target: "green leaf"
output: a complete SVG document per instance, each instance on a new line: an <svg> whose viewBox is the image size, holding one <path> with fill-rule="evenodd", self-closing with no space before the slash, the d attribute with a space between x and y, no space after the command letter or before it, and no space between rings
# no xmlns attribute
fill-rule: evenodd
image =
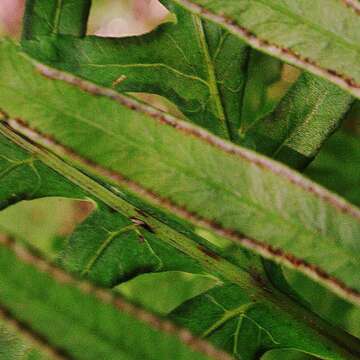
<svg viewBox="0 0 360 360"><path fill-rule="evenodd" d="M291 350L274 350L267 352L262 358L261 356L261 360L279 360L277 359L286 360L310 360L319 359L317 358L307 354Z"/></svg>
<svg viewBox="0 0 360 360"><path fill-rule="evenodd" d="M211 276L191 274L184 272L176 272L173 271L169 272L144 274L122 284L115 289L127 298L157 313L165 315L169 314L174 309L184 302L208 290L218 284L219 280Z"/></svg>
<svg viewBox="0 0 360 360"><path fill-rule="evenodd" d="M14 319L10 318L8 313L4 309L0 308L0 360L51 360L49 359L58 360L63 360L63 357L56 353L50 348L47 345L41 338L35 336L25 325Z"/></svg>
<svg viewBox="0 0 360 360"><path fill-rule="evenodd" d="M107 291L96 288L88 283L80 283L65 273L32 254L23 247L17 245L2 236L0 248L0 302L10 316L15 317L25 324L30 324L33 332L42 336L51 347L77 359L135 359L141 358L152 359L210 359L231 359L226 355L216 350L210 345L193 337L189 333L175 327L168 322L131 305ZM89 314L96 314L96 318L92 318Z"/></svg>
<svg viewBox="0 0 360 360"><path fill-rule="evenodd" d="M342 296L355 302L359 302L358 239L360 235L359 209L355 208L329 192L279 164L249 151L226 142L190 124L176 119L108 89L98 87L67 74L39 65L36 68L9 43L3 42L0 63L0 106L13 117L26 119L31 127L39 129L72 151L76 151L77 155L56 146L50 141L43 142L40 136L28 130L16 121L9 122L28 136L59 153L69 158L114 183L129 189L150 201L192 222L230 239L267 257L296 268L324 284ZM38 71L49 77L58 78L62 80L45 79Z"/></svg>
<svg viewBox="0 0 360 360"><path fill-rule="evenodd" d="M36 39L32 42L23 41L23 45L35 56L59 68L75 73L96 83L123 92L142 92L158 94L169 99L192 121L225 138L238 139L238 134L241 106L239 100L242 96L244 84L244 72L248 51L248 47L238 39L215 25L204 21L173 3L166 1L166 5L176 18L176 23L166 23L151 33L143 36L120 39L107 39L91 36L80 39L75 37L63 36Z"/></svg>
<svg viewBox="0 0 360 360"><path fill-rule="evenodd" d="M103 286L113 286L137 274L152 271L187 271L193 273L203 273L203 269L196 262L183 254L178 252L175 248L164 243L152 234L152 230L139 220L131 220L120 213L108 207L90 194L85 193L76 186L46 166L34 155L30 155L1 135L0 140L1 155L6 161L0 162L0 173L4 174L2 178L2 184L7 185L2 188L0 200L5 208L24 199L28 200L53 196L60 196L70 198L91 198L99 204L97 210L81 224L77 227L69 239L62 257L62 264L70 271L83 276ZM42 229L36 232L27 225L25 230L21 231L21 220L17 208L11 209L6 219L2 213L2 224L6 225L9 216L13 217L17 213L19 222L14 230L11 226L4 226L15 235L22 239L25 237L33 243L37 240L36 247L44 249L39 242ZM15 170L9 171L8 164L21 161L18 174ZM36 168L27 166L32 160L36 164ZM143 209L149 211L144 205L138 202L137 205ZM38 183L47 184L46 188L38 187ZM118 236L112 237L111 232L119 232ZM122 232L121 230L124 225L131 226ZM38 171L37 176L33 178L34 168ZM134 240L129 244L129 236ZM133 261L137 256L138 262ZM167 215L167 222L171 217ZM157 215L163 218L162 214ZM37 190L33 190L34 185ZM30 231L34 232L27 235ZM49 202L49 198L45 199Z"/></svg>
<svg viewBox="0 0 360 360"><path fill-rule="evenodd" d="M164 243L151 233L151 228L141 221L135 222L115 211L102 205L91 216L78 226L68 240L68 244L62 257L62 265L68 270L76 273L106 287L112 287L139 274L150 272L181 271L202 274L203 270L194 260L179 252L174 248Z"/></svg>
<svg viewBox="0 0 360 360"><path fill-rule="evenodd" d="M245 143L254 143L255 150L296 168L305 168L318 152L325 141L339 126L342 119L353 101L352 97L334 85L310 74L304 73L285 96L279 105L271 114L252 123L248 127L243 129Z"/></svg>
<svg viewBox="0 0 360 360"><path fill-rule="evenodd" d="M294 329L288 328L288 319L278 315L272 310L267 309L263 304L249 302L242 292L230 284L224 284L194 298L177 308L170 316L172 320L190 329L195 334L209 340L217 346L224 349L238 359L246 360L258 358L270 349L283 348L289 348L311 354L322 359L333 358L333 354L320 353L311 349L317 349L317 345L311 343L310 336L305 345L303 335L307 330L298 327ZM283 345L284 339L287 345Z"/></svg>
<svg viewBox="0 0 360 360"><path fill-rule="evenodd" d="M90 208L92 204L72 199L61 197L49 197L43 198L31 197L27 194L26 198L33 201L21 201L8 207L0 212L0 229L12 234L12 236L18 239L25 239L48 257L52 259L56 258L59 250L64 242L64 238L81 220L82 215L86 216L86 207ZM59 176L59 182L66 179ZM74 193L77 191L74 186Z"/></svg>
<svg viewBox="0 0 360 360"><path fill-rule="evenodd" d="M213 279L219 282L230 282L236 286L237 290L248 303L261 304L271 313L276 313L280 323L286 318L290 333L302 329L304 344L303 350L308 351L310 346L311 351L316 351L319 355L331 353L331 359L343 358L347 351L343 348L349 348L356 352L360 346L347 335L327 324L280 293L269 283L263 270L260 259L246 251L242 251L237 247L233 247L225 251L211 245L204 239L197 237L187 228L182 224L173 220L170 214L166 215L121 191L115 188L116 195L102 184L98 183L43 149L37 147L15 134L8 128L1 126L1 131L14 141L30 151L38 160L43 160L59 172L63 173L73 181L86 189L91 194L88 196L101 199L114 209L125 214L133 219L138 226L135 239L145 238L150 241L153 249L174 268L210 275ZM104 225L109 225L109 219L116 224L123 226L126 221L121 214L117 220L115 213L99 204L98 212L88 219L76 230L70 245L76 256L67 257L65 263L71 270L81 274L82 270L98 253L104 243L97 233L103 234L100 226L96 226L100 221L99 214L105 210ZM108 248L109 252L100 254L108 260L96 256L96 261L90 272L84 275L100 283L121 279L116 272L116 262L114 258L122 260L118 263L118 270L123 263L129 268L134 269L129 259L121 259L121 250L115 242L111 242ZM290 337L288 342L281 345L286 347L293 341ZM86 225L90 225L93 231L89 232ZM149 256L150 266L154 256ZM142 210L134 208L133 203ZM137 258L131 259L138 264ZM200 232L205 236L206 232Z"/></svg>
<svg viewBox="0 0 360 360"><path fill-rule="evenodd" d="M18 336L15 335L13 331L11 331L5 326L1 320L0 327L0 360L24 360L29 357L25 354L29 349L21 340ZM1 318L1 313L0 316Z"/></svg>
<svg viewBox="0 0 360 360"><path fill-rule="evenodd" d="M315 155L323 142L339 124L352 98L337 88L309 74L304 75L296 84L280 105L276 107L283 91L278 90L274 100L270 95L274 82L280 79L281 67L280 61L250 49L239 39L216 24L204 21L170 1L163 2L177 19L175 23L166 23L148 35L117 39L93 37L78 38L71 36L43 37L30 41L23 41L22 45L32 56L52 66L75 74L100 85L115 89L120 92L144 92L158 94L173 102L191 121L209 130L215 134L257 150L271 156L275 154L279 160L295 168L304 168ZM338 105L330 112L327 106L333 100ZM309 129L305 126L309 123L314 125ZM263 117L275 109L271 116Z"/></svg>
<svg viewBox="0 0 360 360"><path fill-rule="evenodd" d="M59 196L77 198L83 198L84 194L80 189L76 189L71 183L43 164L34 157L25 152L2 136L0 144L0 177L1 181L0 194L0 210L12 204L22 200L50 196Z"/></svg>
<svg viewBox="0 0 360 360"><path fill-rule="evenodd" d="M353 135L347 131L343 130L338 132L332 137L327 142L318 156L308 169L306 173L309 177L330 189L338 193L356 205L360 207L360 174L358 165L360 164L360 140L358 136Z"/></svg>
<svg viewBox="0 0 360 360"><path fill-rule="evenodd" d="M283 80L277 82L280 71L280 61L250 49L235 36L240 29L227 21L226 25L234 34L221 29L224 23L210 13L205 13L214 23L191 14L171 1L163 1L173 12L178 23L166 24L145 37L120 40L91 38L80 39L85 33L89 1L60 1L47 7L36 1L28 1L23 46L35 57L51 65L79 75L106 87L102 88L33 62L37 72L56 81L47 81L34 73L31 65L6 44L0 44L11 60L0 59L0 76L7 85L0 89L0 106L10 113L0 127L1 133L30 153L11 163L5 147L2 177L7 180L13 176L17 184L7 183L12 193L0 192L4 207L19 200L47 196L40 182L46 181L47 165L85 190L66 188L64 196L84 195L97 203L97 209L71 236L63 258L63 266L82 277L89 278L101 285L111 286L142 273L175 270L209 275L219 286L180 307L181 321L198 331L202 324L192 314L204 311L207 328L199 334L240 358L253 359L268 351L294 349L328 359L357 358L360 343L322 321L301 306L309 307L302 292L315 291L323 285L355 304L359 303L358 245L360 213L358 209L274 162L226 142L198 128L109 89L126 92L128 84L137 92L143 88L170 98L190 120L219 135L273 157L295 168L303 168L312 160L325 140L338 126L353 99L335 86L304 73L281 101ZM340 44L333 41L314 53L312 29L342 42L336 31L347 35L348 16L330 28L326 23L331 17L323 18L311 12L304 0L295 6L286 2L257 0L249 3L232 1L223 7L245 6L237 16L267 36L294 41L286 48L275 47L243 28L239 32L252 44L285 58L358 93L356 81L334 68L328 69L312 59L337 63L334 50ZM159 67L165 72L185 64L198 70L195 76L209 86L207 91L188 91L177 74L165 74L154 71L152 62L157 55L162 62ZM301 271L313 280L300 288L281 274L281 268L269 263L230 242L238 242L256 253ZM323 305L313 308L332 322L344 327L348 302L328 293L335 301L336 313L328 315ZM107 67L119 64L131 68L128 75L121 74L112 82L107 77L111 72ZM288 9L280 20L291 29L278 35L274 22L284 8ZM55 176L47 194L61 193L61 176ZM88 67L90 58L104 72L92 71L82 74L83 63ZM194 98L204 106L193 113L186 110ZM291 11L295 11L305 23L293 25ZM207 302L210 297L223 311L212 309ZM298 48L312 52L307 58L293 50ZM10 320L21 324L21 320L4 309ZM220 1L199 1L215 8ZM103 60L111 57L111 64L99 62L101 48ZM164 34L176 39L171 48ZM355 2L347 1L348 7L360 8ZM176 63L173 55L180 49L181 55ZM286 354L279 352L272 355L285 358ZM265 7L270 13L255 11ZM233 63L230 59L233 53L238 55ZM256 70L263 60L264 66L261 71ZM23 123L10 117L25 118ZM273 341L278 330L280 341ZM185 84L189 89L195 78ZM191 1L179 0L180 6ZM165 47L175 49L170 55ZM64 84L64 80L81 89ZM121 63L128 58L134 62ZM183 91L183 98L175 97Z"/></svg>
<svg viewBox="0 0 360 360"><path fill-rule="evenodd" d="M65 34L77 36L83 36L86 32L86 28L91 2L91 0L59 0L55 1L29 0L26 3L25 16L24 14L23 40L35 38L46 35L58 34Z"/></svg>
<svg viewBox="0 0 360 360"><path fill-rule="evenodd" d="M360 308L335 296L325 288L320 285L310 281L300 273L292 271L288 269L283 269L285 278L291 286L293 290L297 292L298 296L305 300L308 308L319 314L322 318L327 319L341 328L348 333L360 339Z"/></svg>
<svg viewBox="0 0 360 360"><path fill-rule="evenodd" d="M246 82L242 101L243 105L241 111L240 134L243 141L244 130L254 122L272 112L277 106L282 94L277 93L276 96L271 96L271 89L275 84L281 80L282 64L278 59L269 56L252 49L251 49L249 54L247 67L245 75L246 77Z"/></svg>
<svg viewBox="0 0 360 360"><path fill-rule="evenodd" d="M255 48L321 76L333 82L352 93L355 97L360 97L360 68L359 63L360 15L360 4L356 1L319 0L315 3L307 0L290 1L278 0L226 0L174 0L191 11L219 24Z"/></svg>
<svg viewBox="0 0 360 360"><path fill-rule="evenodd" d="M220 257L223 251L194 233L191 226L187 226L169 213L165 213L153 207L136 197L112 187L113 192L106 188L104 184L98 183L71 166L24 141L31 148L23 147L29 149L31 155L37 157L38 161L52 158L51 166L59 172L63 171L66 176L85 189L87 198L94 199L98 205L97 211L95 212L78 227L70 238L68 246L72 248L73 255L65 250L64 263L70 270L80 274L82 270L102 247L104 238L99 237L97 233L103 234L103 229L99 226L101 214L105 224L111 220L115 225L131 223L133 231L141 241L146 238L164 258L163 265L164 269L178 270L196 273L206 272L218 276L230 277L239 284L245 285L247 277L245 270L251 265L253 271L257 268L249 255L241 257L236 256L237 261L242 263L241 269L237 269ZM115 279L121 280L116 271L110 271L100 274L90 271L85 275L102 284L116 283ZM97 270L97 264L100 270L108 265L99 256L94 264L93 269ZM2 129L5 133L17 142L20 138L9 130ZM117 256L122 255L118 248L113 254ZM7 138L1 135L0 141L8 142ZM116 243L111 242L109 248L116 247ZM91 235L92 242L85 244ZM149 261L153 261L153 255L150 255ZM186 258L185 254L194 260ZM154 234L162 241L157 240ZM18 147L12 143L13 148ZM112 208L107 207L103 201ZM60 175L58 181L62 180ZM126 214L126 218L121 214Z"/></svg>

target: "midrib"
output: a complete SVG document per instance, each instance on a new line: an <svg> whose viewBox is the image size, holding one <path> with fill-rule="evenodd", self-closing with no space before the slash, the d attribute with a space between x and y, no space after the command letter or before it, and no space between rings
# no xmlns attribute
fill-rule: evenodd
<svg viewBox="0 0 360 360"><path fill-rule="evenodd" d="M60 20L63 3L63 0L57 0L56 11L55 10L54 25L53 32L54 34L58 34L59 30Z"/></svg>
<svg viewBox="0 0 360 360"><path fill-rule="evenodd" d="M291 141L298 132L300 130L307 124L311 122L310 121L315 119L318 112L321 107L326 99L328 95L329 90L327 90L323 92L323 93L317 101L310 112L307 115L303 121L295 126L295 127L291 132L287 134L285 138L282 142L273 153L271 157L275 159L276 157L280 152L286 145L292 148L291 143ZM302 154L305 156L311 156L308 154ZM300 152L299 149L293 149L295 150Z"/></svg>
<svg viewBox="0 0 360 360"><path fill-rule="evenodd" d="M192 15L193 20L199 42L201 48L205 59L205 63L208 75L208 81L211 98L213 99L214 104L217 114L217 116L225 130L228 139L232 140L232 136L228 122L225 113L217 83L217 79L213 62L210 56L205 33L202 21L198 15Z"/></svg>

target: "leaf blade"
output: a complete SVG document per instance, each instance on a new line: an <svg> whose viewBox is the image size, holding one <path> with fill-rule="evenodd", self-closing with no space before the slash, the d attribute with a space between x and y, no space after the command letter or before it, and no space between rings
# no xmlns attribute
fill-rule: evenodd
<svg viewBox="0 0 360 360"><path fill-rule="evenodd" d="M206 0L174 0L191 11L219 24L241 38L253 47L327 79L333 82L351 93L356 97L360 96L359 86L360 76L357 60L358 56L358 41L360 33L354 30L360 22L356 8L354 12L353 2L349 3L337 0L327 1L318 1L315 8L308 2L304 0L294 3L275 0L266 2L261 0L253 1L227 1L225 5L221 0L214 1ZM347 30L341 25L346 22L352 30ZM277 28L272 26L273 22L278 24ZM325 10L328 16L322 16ZM317 46L313 46L315 38Z"/></svg>
<svg viewBox="0 0 360 360"><path fill-rule="evenodd" d="M277 99L271 99L271 84L280 79L281 65L280 61L253 50L231 33L224 30L219 25L203 20L177 5L173 0L163 2L176 18L176 23L167 23L150 33L140 37L117 38L86 37L82 39L71 36L43 37L34 41L23 41L22 46L31 55L49 65L81 76L88 80L124 93L129 92L148 92L160 95L175 103L188 119L218 135L250 148L255 148L270 157L275 154L276 137L282 144L276 158L293 167L304 168L315 155L320 146L332 130L339 124L351 98L333 86L309 74L303 75L296 83L283 100L269 116L261 118L274 109L281 96L277 94ZM333 96L336 107L331 113L318 96L324 97L325 90L328 94L327 101ZM266 143L272 144L267 148L263 148ZM312 124L309 130L305 124ZM312 92L307 92L309 85Z"/></svg>
<svg viewBox="0 0 360 360"><path fill-rule="evenodd" d="M324 80L304 72L290 89L273 112L269 115L254 122L245 129L244 142L253 142L257 151L297 169L303 169L313 160L323 144L332 133L337 129L353 101L353 97L343 91L336 86Z"/></svg>
<svg viewBox="0 0 360 360"><path fill-rule="evenodd" d="M219 352L210 346L206 349L205 343L200 342L192 345L185 339L185 334L164 321L131 305L103 290L98 289L89 284L80 283L72 278L67 274L38 258L22 247L16 246L8 239L1 237L0 262L2 269L16 268L12 276L1 276L1 288L0 295L2 304L7 307L13 316L26 322L30 321L34 329L42 334L53 344L60 346L78 359L96 359L99 355L111 359L118 357L129 359L136 358L141 354L149 358L175 356L180 359L206 359L219 356L219 358L230 359L226 354ZM102 320L96 323L87 318L91 310L98 309L98 314ZM31 286L16 287L15 284L21 283L24 277L31 278ZM121 329L128 329L125 338L113 332L114 326ZM76 341L70 336L63 336L65 328L69 335L76 336ZM139 333L147 337L147 341L139 340ZM51 321L51 329L46 325L47 321ZM152 344L157 344L156 355ZM28 307L21 306L24 300ZM53 306L57 306L57 312L53 311ZM136 350L131 346L136 344Z"/></svg>
<svg viewBox="0 0 360 360"><path fill-rule="evenodd" d="M311 340L307 343L306 351L301 338L294 329L287 328L285 318L274 324L273 319L278 316L273 311L269 312L264 305L250 302L230 284L225 283L212 289L196 297L181 305L170 314L170 318L175 322L190 329L196 334L211 341L219 347L224 349L238 359L250 360L259 358L271 349L277 349L282 348L283 337L285 333L291 340L291 348L298 351L313 355L320 358L332 358L334 354L328 354L324 352L320 355L311 344ZM300 327L296 329L302 331Z"/></svg>
<svg viewBox="0 0 360 360"><path fill-rule="evenodd" d="M244 65L248 47L238 39L218 27L208 23L172 2L166 1L165 4L177 19L175 23L166 23L150 33L140 37L118 38L105 38L90 36L80 39L76 37L63 36L42 38L34 41L23 41L22 45L27 51L43 61L75 73L99 84L122 92L143 92L161 95L173 102L187 118L224 138L238 139L237 99L241 96L244 81L241 69ZM227 58L227 67L217 60ZM192 87L192 92L187 91Z"/></svg>
<svg viewBox="0 0 360 360"><path fill-rule="evenodd" d="M58 123L55 118L45 118L33 108L22 108L19 90L23 87L17 73L11 80L2 72L2 87L9 90L1 93L0 104L7 107L16 116L24 117L35 127L46 130L58 141L94 162L101 163L95 167L106 178L129 187L159 205L194 223L207 228L271 258L297 268L328 286L343 296L357 302L359 281L356 274L357 265L353 258L357 245L354 239L358 238L360 211L346 202L281 165L249 151L225 142L188 123L182 122L109 90L85 82L70 75L38 65L44 75L82 85L83 90L106 96L93 100L92 96L58 80L54 83L69 95L61 106L77 109L80 100L83 106L76 115L61 110L62 122ZM45 80L37 75L30 65L24 64L25 73L32 73L36 84L32 91L41 91L43 81L49 92L55 80ZM177 186L183 186L181 193L174 192L172 183L175 165L181 177L177 181ZM83 141L85 125L88 132L88 139L96 139L98 146L90 148ZM333 257L346 260L346 267L340 267L329 260ZM275 181L279 190L272 193L265 191ZM69 138L63 129L70 124L73 137ZM13 84L17 85L17 97L13 99ZM105 115L102 124L98 123L100 113ZM315 255L312 250L315 243L319 251ZM47 105L54 111L59 104ZM226 204L219 213L218 203ZM304 205L308 212L298 212ZM122 121L116 123L115 112ZM200 197L193 197L195 188ZM162 182L157 181L160 173L163 177ZM106 95L117 100L122 106L110 99ZM89 162L82 161L84 167L89 166ZM74 136L78 130L83 136ZM21 129L21 124L11 123ZM112 116L107 118L106 112ZM129 161L130 154L134 157ZM74 159L73 154L67 153Z"/></svg>
<svg viewBox="0 0 360 360"><path fill-rule="evenodd" d="M69 0L64 0L48 2L33 0L28 0L26 4L24 16L24 25L22 37L22 41L33 39L39 37L58 33L79 36L84 36L86 33L86 29L87 21L90 9L90 0L80 0L75 1Z"/></svg>
<svg viewBox="0 0 360 360"><path fill-rule="evenodd" d="M340 194L356 205L360 207L360 202L359 185L360 181L356 166L353 165L359 163L360 145L359 138L343 129L327 141L319 155L307 170L306 175L330 189Z"/></svg>
<svg viewBox="0 0 360 360"><path fill-rule="evenodd" d="M318 339L317 350L311 351L319 351L321 355L324 343L326 349L333 348L335 360L344 352L344 348L349 347L349 337L337 330L334 335L333 327L323 322L318 318L303 309L272 287L263 271L261 263L257 257L245 252L241 252L236 249L231 249L232 256L227 256L200 239L194 238L188 230L184 231L178 225L174 228L165 225L164 215L159 216L152 210L145 208L144 210L152 216L141 216L154 230L157 236L163 241L165 246L169 245L193 259L200 265L201 270L189 262L193 272L203 271L221 280L225 279L238 287L238 290L247 301L262 304L269 309L273 309L283 315L274 318L281 322L283 318L288 319L286 326L290 326L291 330L296 331L300 321L301 327L305 325L303 335L308 334L308 339ZM73 169L70 176L69 170L64 171L65 167L62 161L40 149L13 134L6 132L7 136L11 139L46 163L50 164L55 169L86 189L98 198L102 199L113 208L130 216L134 214L131 205L133 201L126 197L123 199L118 197L122 192L117 191L117 196L112 195L112 200L104 189L95 191L96 186L101 186L90 179L80 180L82 175L78 170ZM186 262L181 261L182 270L189 271L190 267ZM171 251L172 256L169 260L172 266L174 265L171 260L175 260L179 255ZM99 282L100 277L93 274L92 278ZM353 350L359 347L350 341ZM309 342L305 342L304 351L308 348ZM286 343L285 347L291 346L291 340ZM316 330L316 337L311 329ZM104 268L108 266L105 261ZM135 208L135 213L140 214ZM175 228L178 233L174 234ZM119 254L114 254L116 258ZM325 338L322 334L327 334ZM136 202L137 206L141 203ZM309 343L314 344L313 340Z"/></svg>

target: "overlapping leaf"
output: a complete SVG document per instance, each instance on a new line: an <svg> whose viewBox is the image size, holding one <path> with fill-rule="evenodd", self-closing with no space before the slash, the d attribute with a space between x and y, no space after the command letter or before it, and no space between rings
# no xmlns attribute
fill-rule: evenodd
<svg viewBox="0 0 360 360"><path fill-rule="evenodd" d="M265 308L269 316L274 313L279 314L274 319L276 328L286 327L284 334L301 332L303 344L299 350L314 353L321 357L325 356L331 359L341 359L350 356L344 349L350 342L352 351L356 351L356 342L337 329L336 334L332 334L333 329L309 312L305 311L290 299L283 296L268 282L261 263L257 257L235 249L231 249L231 256L222 253L220 249L213 247L203 239L194 237L190 231L181 230L181 225L174 223L150 208L143 207L139 214L145 209L149 215L140 215L146 222L142 226L136 221L123 232L124 237L117 236L114 242L107 242L109 234L106 230L112 231L115 227L118 232L130 223L120 214L101 206L98 211L82 224L78 228L72 236L63 263L71 271L93 280L102 285L112 285L142 271L161 270L153 267L155 258L164 262L162 270L173 269L210 275L219 282L232 282L234 291L244 302ZM82 184L91 194L95 193L115 208L124 209L127 215L134 214L130 203L126 206L123 199L112 195L104 187L103 192L96 190L96 183L88 177L85 183L80 172L74 169L69 178ZM248 354L269 349L295 347L300 345L291 337L284 336L281 344L270 344L266 349L260 344L250 343L243 351ZM127 258L123 256L128 249L121 245L132 240L133 251L144 255L141 260L132 257ZM31 154L39 159L52 158L43 150L28 144ZM11 154L18 152L24 155L24 152L2 138ZM227 333L219 335L223 340L217 344L227 350ZM22 139L3 127L2 131L15 141ZM51 163L54 168L59 169L58 164L66 165L59 159L53 158ZM252 336L254 329L251 327L242 333L242 337ZM142 248L149 249L149 243L154 251L146 254ZM164 222L168 222L177 229L175 233ZM76 328L80 319L76 318L71 326ZM16 321L23 320L21 314L14 315ZM59 344L59 340L55 335L51 344ZM161 223L152 217L160 217ZM12 262L7 268L14 269ZM26 145L26 140L21 140L22 145ZM272 325L265 331L272 331ZM15 289L22 289L19 284ZM93 346L99 345L95 340ZM35 321L29 320L32 326ZM6 271L2 272L6 279ZM148 230L152 228L155 234ZM328 340L334 336L335 340ZM68 176L71 172L65 171ZM99 224L102 216L103 221Z"/></svg>
<svg viewBox="0 0 360 360"><path fill-rule="evenodd" d="M288 284L290 284L293 292L296 292L298 298L302 299L306 307L311 309L321 316L322 318L326 319L340 327L350 334L358 338L360 337L360 311L358 307L336 296L320 285L311 281L300 273L287 269L283 269L283 274Z"/></svg>
<svg viewBox="0 0 360 360"><path fill-rule="evenodd" d="M360 81L359 51L360 27L360 4L356 1L334 0L319 0L315 2L304 0L295 1L277 0L226 0L174 0L178 3L195 13L216 22L256 48L306 69L307 70L327 78L351 92L355 96L360 97L359 85Z"/></svg>
<svg viewBox="0 0 360 360"><path fill-rule="evenodd" d="M251 123L244 131L244 143L254 144L255 150L287 164L295 168L304 169L319 151L323 143L340 125L341 121L353 100L351 96L327 81L317 78L310 74L304 73L288 92L274 112L267 116Z"/></svg>
<svg viewBox="0 0 360 360"><path fill-rule="evenodd" d="M251 302L238 291L238 289L230 284L225 285L217 287L191 300L177 308L171 315L171 319L190 329L196 334L202 338L211 340L211 342L224 349L238 359L251 359L260 358L267 350L272 349L281 348L284 338L284 334L287 340L292 338L292 349L303 351L303 338L298 334L303 332L298 328L294 332L286 327L286 319L283 323L275 321L278 316L275 311L270 311L262 304L258 304ZM306 353L318 356L320 355L311 351L311 346L310 343ZM325 359L332 355L322 354L321 358Z"/></svg>
<svg viewBox="0 0 360 360"><path fill-rule="evenodd" d="M168 116L113 92L80 82L77 78L42 67L44 73L78 84L88 91L109 96L97 98L61 81L44 79L26 59L18 55L12 44L2 43L7 54L1 60L1 81L0 106L13 116L26 119L32 127L39 129L85 158L100 165L103 169L100 173L130 187L153 201L193 222L209 228L265 255L296 267L325 283L334 290L355 301L359 288L357 253L357 241L360 231L358 210L282 166L243 149L224 142L197 128ZM29 91L33 101L28 101ZM314 253L314 245L319 250ZM89 147L92 142L97 145ZM242 234L249 238L244 240Z"/></svg>
<svg viewBox="0 0 360 360"><path fill-rule="evenodd" d="M49 23L53 22L53 10L43 8L41 1L35 1L32 8L27 11L28 17L33 19L25 29L22 45L31 55L52 66L71 72L100 85L115 89L120 92L144 92L158 94L175 103L188 119L218 135L276 158L296 168L304 168L314 157L322 144L338 125L352 100L351 96L343 92L336 87L309 74L303 75L270 116L282 94L277 94L273 100L269 97L270 86L280 79L281 65L279 61L249 48L238 38L216 24L203 20L169 0L163 2L176 18L176 22L167 23L146 36L118 39L106 39L92 36L84 37L64 36L67 32L59 28L57 37L53 36L54 30L46 27L41 31L34 32L40 24L31 12L38 12L49 17ZM72 22L80 27L78 17L74 16ZM66 13L61 18L69 18Z"/></svg>
<svg viewBox="0 0 360 360"><path fill-rule="evenodd" d="M151 233L152 229L140 221L138 225L119 213L106 207L102 207L92 214L84 223L79 226L71 236L62 259L63 264L67 270L78 274L104 286L112 287L139 274L149 272L180 271L192 273L204 273L200 265L194 260L181 253L174 248L164 243Z"/></svg>
<svg viewBox="0 0 360 360"><path fill-rule="evenodd" d="M0 210L16 202L23 200L49 196L59 196L77 198L84 198L84 193L76 188L68 181L60 176L54 171L45 166L39 160L23 151L4 138L3 136L0 143L0 177L1 181L0 196Z"/></svg>
<svg viewBox="0 0 360 360"><path fill-rule="evenodd" d="M16 246L5 238L1 238L0 253L0 265L1 269L0 282L0 297L2 309L25 324L30 324L33 331L44 338L62 354L80 359L96 359L100 358L113 359L137 359L141 357L149 359L208 359L212 358L221 359L231 359L227 355L216 350L210 345L195 339L188 333L175 327L169 323L129 304L105 291L95 288L89 284L80 283L58 269L46 263L23 248Z"/></svg>
<svg viewBox="0 0 360 360"><path fill-rule="evenodd" d="M0 148L4 161L0 162L0 171L3 175L0 199L3 209L22 200L29 200L52 196L83 199L91 199L98 204L96 209L89 218L79 225L68 241L68 245L62 257L62 264L68 270L99 284L103 286L114 286L140 273L159 271L185 271L193 273L203 273L202 267L195 261L178 252L174 247L164 244L152 234L152 229L138 218L146 219L147 215L142 215L142 210L152 211L140 201L136 201L136 205L142 209L137 212L133 206L128 205L128 215L132 220L109 207L91 193L85 192L51 169L38 159L35 153L29 154L1 135ZM161 212L156 212L156 216L171 224L180 232L181 224L176 224L168 214L165 219ZM9 168L9 164L16 164L17 167ZM116 206L110 200L110 205Z"/></svg>
<svg viewBox="0 0 360 360"><path fill-rule="evenodd" d="M238 100L242 97L244 78L248 47L235 37L208 22L203 22L199 17L192 15L186 10L167 1L166 4L176 17L176 24L168 23L148 35L124 39L106 39L95 37L78 38L59 35L55 38L35 38L35 49L29 51L37 53L38 41L43 42L47 49L53 49L50 54L47 50L42 56L43 60L105 86L112 87L123 92L142 92L153 93L164 96L175 103L187 117L196 123L209 129L218 135L228 138L238 138L239 116L241 104ZM31 45L24 41L23 45L31 49ZM39 8L42 2L35 2ZM34 19L34 27L38 23Z"/></svg>
<svg viewBox="0 0 360 360"><path fill-rule="evenodd" d="M355 204L360 206L360 173L359 169L360 159L360 141L359 137L353 135L347 131L343 130L335 134L325 145L319 155L306 173L309 177L330 189L337 192Z"/></svg>
<svg viewBox="0 0 360 360"><path fill-rule="evenodd" d="M23 24L23 40L41 36L60 33L77 36L82 36L86 33L87 21L91 3L91 0L80 0L42 1L30 1L26 1L26 6Z"/></svg>
<svg viewBox="0 0 360 360"><path fill-rule="evenodd" d="M356 357L358 342L340 333L335 335L330 327L279 293L271 284L282 287L273 276L269 283L259 259L237 249L230 256L192 233L193 224L208 228L213 233L240 243L265 256L299 269L346 299L358 303L359 288L358 265L359 210L281 166L221 140L199 129L108 89L98 87L67 74L34 64L43 75L62 81L50 81L41 78L25 58L21 58L10 44L3 43L0 59L0 107L14 117L24 118L28 125L11 119L10 124L27 137L54 151L92 174L91 178L49 153L15 134L8 124L1 131L31 153L26 154L4 140L0 169L0 176L7 186L0 194L3 208L19 200L47 196L91 197L99 204L98 209L71 236L63 261L65 268L102 285L112 286L140 273L173 270L206 273L226 283L185 304L175 312L175 319L237 357L251 359L269 350L291 348L323 358L335 359ZM358 95L356 66L346 68L344 60L356 65L356 31L348 32L346 26L358 22L355 2L347 2L348 8L336 0L330 4L339 10L334 28L303 0L296 5L275 1L233 2L180 0L163 2L177 16L176 23L168 23L142 38L112 39L84 37L90 1L64 1L52 5L30 0L27 5L23 45L32 55L53 66L63 69L120 92L152 92L168 97L192 121L219 135L271 156L293 167L302 168L314 157L324 141L337 127L352 101L351 97L332 85L309 74L303 74L279 104L269 102L267 84L258 92L255 106L250 102L252 81L258 79L262 85L275 81L280 68L278 61L250 50L238 39L238 35L254 46L321 75ZM279 66L266 76L254 73L254 54L271 66ZM44 166L40 159L86 190L81 191ZM193 3L208 7L210 11L200 13L216 24L190 14L186 7L196 14L199 10ZM63 83L64 80L102 98L96 99ZM210 314L202 323L192 316L195 312ZM312 47L315 33L320 46L319 52ZM224 22L223 12L237 23ZM280 27L275 32L271 25L275 20ZM36 97L29 106L29 92ZM165 210L182 217L181 222ZM39 130L42 135L30 130L29 126ZM287 28L280 37L278 30ZM356 177L347 184L356 184Z"/></svg>

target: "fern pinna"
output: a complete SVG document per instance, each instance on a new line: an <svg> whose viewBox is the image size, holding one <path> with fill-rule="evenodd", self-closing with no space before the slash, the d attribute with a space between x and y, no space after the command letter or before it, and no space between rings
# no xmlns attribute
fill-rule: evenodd
<svg viewBox="0 0 360 360"><path fill-rule="evenodd" d="M359 47L360 7L357 1L333 0L264 1L260 0L162 0L169 14L164 23L145 35L114 38L86 35L91 2L87 0L27 0L20 44L6 38L0 39L0 208L10 208L21 202L54 197L74 199L92 204L92 211L61 244L50 260L34 242L3 229L0 238L0 317L6 329L12 327L19 338L0 337L0 357L30 359L246 359L358 359L360 355L360 260L360 192L360 150L357 120L360 79Z"/></svg>

